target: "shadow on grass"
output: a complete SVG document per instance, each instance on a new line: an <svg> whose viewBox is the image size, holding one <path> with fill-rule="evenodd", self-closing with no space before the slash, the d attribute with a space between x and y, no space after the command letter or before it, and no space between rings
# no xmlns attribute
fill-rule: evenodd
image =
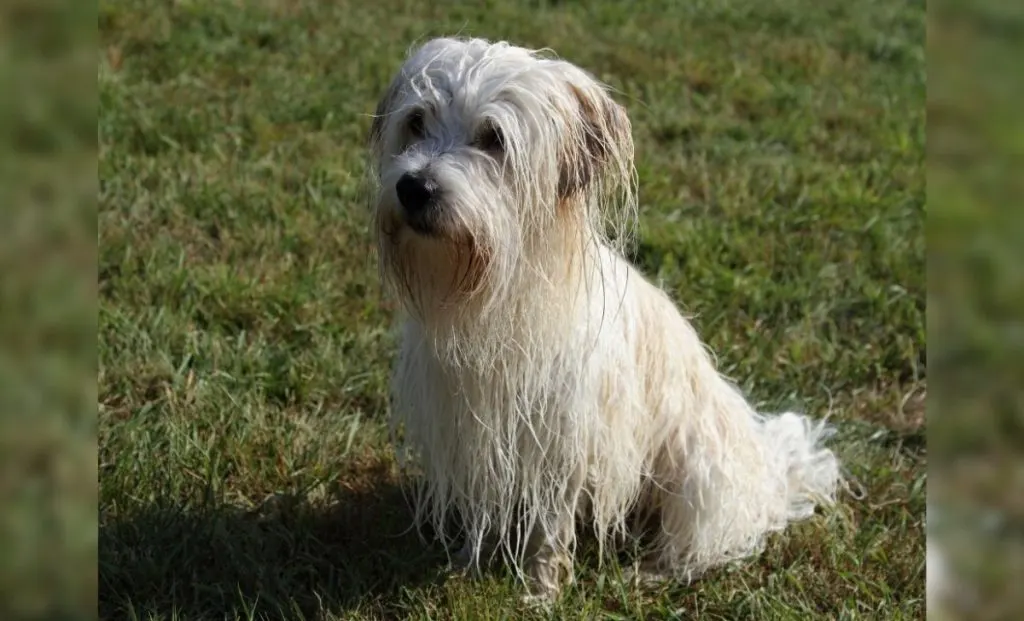
<svg viewBox="0 0 1024 621"><path fill-rule="evenodd" d="M392 484L360 492L342 491L331 505L319 509L293 497L280 497L274 508L251 513L228 507L181 510L169 506L138 512L126 519L113 519L100 527L100 615L102 619L161 618L199 619L248 618L320 618L325 612L337 614L379 601L401 589L443 580L446 557L439 545L427 545L410 526L413 515L399 487Z"/></svg>

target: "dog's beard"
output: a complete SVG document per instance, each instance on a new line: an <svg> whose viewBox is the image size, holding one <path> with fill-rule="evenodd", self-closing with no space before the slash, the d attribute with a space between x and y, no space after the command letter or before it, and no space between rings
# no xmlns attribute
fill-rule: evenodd
<svg viewBox="0 0 1024 621"><path fill-rule="evenodd" d="M384 282L402 302L406 310L424 324L441 329L467 328L479 332L511 306L527 304L532 297L547 296L549 304L554 304L567 279L580 276L569 274L570 259L581 254L588 231L581 218L558 213L571 207L556 199L552 172L544 173L542 165L513 154L500 160L464 149L460 155L425 158L420 151L397 157L382 175L382 189L376 211L378 243ZM419 227L404 214L393 188L404 173L425 170L444 196L433 209L428 230ZM508 119L510 144L525 130L515 125L520 119Z"/></svg>
<svg viewBox="0 0 1024 621"><path fill-rule="evenodd" d="M458 315L467 311L474 300L482 296L490 265L489 251L469 235L432 234L429 238L413 238L394 228L386 228L381 234L380 252L385 281L408 313L422 321L433 325L445 322L454 323Z"/></svg>
<svg viewBox="0 0 1024 621"><path fill-rule="evenodd" d="M507 293L517 259L522 251L511 216L515 211L504 202L502 189L485 175L481 181L472 182L461 168L451 162L433 161L430 167L431 180L444 189L444 198L433 208L426 226L407 221L392 192L382 192L376 225L383 280L408 313L426 324L434 326L455 325L474 315L486 315ZM393 186L396 180L410 168L399 163L384 176L384 187Z"/></svg>

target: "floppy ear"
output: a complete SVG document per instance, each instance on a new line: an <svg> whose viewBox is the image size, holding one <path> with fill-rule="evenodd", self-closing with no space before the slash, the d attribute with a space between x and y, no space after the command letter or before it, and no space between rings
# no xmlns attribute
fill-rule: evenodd
<svg viewBox="0 0 1024 621"><path fill-rule="evenodd" d="M574 118L575 127L570 131L559 162L560 172L558 191L560 199L584 190L596 179L606 173L620 174L632 166L633 148L630 123L624 108L614 101L600 84L593 82L581 86L570 82L568 87L578 105L579 113Z"/></svg>

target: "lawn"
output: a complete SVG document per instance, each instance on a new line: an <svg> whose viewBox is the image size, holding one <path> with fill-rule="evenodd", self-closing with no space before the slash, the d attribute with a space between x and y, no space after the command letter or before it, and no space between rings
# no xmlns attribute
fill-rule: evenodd
<svg viewBox="0 0 1024 621"><path fill-rule="evenodd" d="M552 49L615 87L634 124L642 219L634 261L672 294L717 354L721 366L766 410L796 408L832 419L840 430L834 444L854 485L839 506L772 538L763 557L715 572L698 583L642 590L620 584L617 567L582 559L573 586L553 609L556 618L915 619L924 617L925 398L924 157L924 3L882 1L712 0L697 2L378 2L100 0L99 279L100 615L106 619L276 619L513 618L522 615L516 582L502 570L476 580L447 575L443 548L409 530L411 516L386 436L388 372L395 349L393 305L381 295L370 236L365 176L368 116L410 44L433 35L463 33Z"/></svg>

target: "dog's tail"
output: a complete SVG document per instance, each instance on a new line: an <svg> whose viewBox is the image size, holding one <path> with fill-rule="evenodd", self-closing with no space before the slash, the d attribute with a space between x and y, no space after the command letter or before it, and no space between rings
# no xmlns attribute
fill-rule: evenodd
<svg viewBox="0 0 1024 621"><path fill-rule="evenodd" d="M834 429L824 421L815 421L808 417L790 411L779 415L759 417L759 426L765 449L777 472L785 472L787 476L787 521L803 520L812 516L817 505L832 505L842 481L839 463L833 452L825 446L825 441L834 434Z"/></svg>
<svg viewBox="0 0 1024 621"><path fill-rule="evenodd" d="M662 527L655 544L659 551L654 562L655 567L667 568L684 580L694 579L708 568L761 553L768 533L782 531L789 523L810 518L818 505L833 505L843 483L838 458L824 443L834 432L828 424L791 412L775 415L760 414L753 410L738 391L731 389L717 391L716 415L700 418L713 423L678 438L690 438L690 445L680 441L667 454L684 457L687 463L679 464L670 458L656 467L656 472L669 481L673 474L681 477L678 485L669 485L661 492L656 504L662 512Z"/></svg>

